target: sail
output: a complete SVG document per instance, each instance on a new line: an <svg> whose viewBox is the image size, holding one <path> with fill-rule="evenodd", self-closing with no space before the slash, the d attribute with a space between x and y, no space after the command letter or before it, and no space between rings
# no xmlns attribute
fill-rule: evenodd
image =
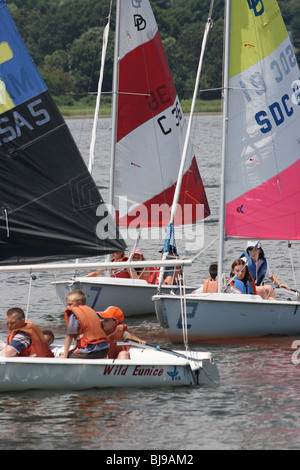
<svg viewBox="0 0 300 470"><path fill-rule="evenodd" d="M120 14L119 89L117 135L115 166L114 204L117 210L120 226L128 226L137 216L140 227L165 226L169 222L171 209L187 127L167 61L158 29L150 4L148 0L122 0ZM189 144L188 156L183 178L178 210L175 219L176 226L193 222L208 216L210 212L192 145ZM203 210L197 211L195 207L201 205ZM159 214L160 208L166 209Z"/></svg>
<svg viewBox="0 0 300 470"><path fill-rule="evenodd" d="M231 5L230 68L228 114L228 143L225 178L226 182L226 219L225 232L227 236L261 239L300 239L300 73L291 42L276 0L232 0Z"/></svg>
<svg viewBox="0 0 300 470"><path fill-rule="evenodd" d="M1 178L0 193L0 264L34 263L89 256L94 256L124 250L125 243L120 239L113 220L108 216L106 208L94 182L91 177L67 126L51 98L48 90L37 70L15 26L4 1L0 0L0 171Z"/></svg>

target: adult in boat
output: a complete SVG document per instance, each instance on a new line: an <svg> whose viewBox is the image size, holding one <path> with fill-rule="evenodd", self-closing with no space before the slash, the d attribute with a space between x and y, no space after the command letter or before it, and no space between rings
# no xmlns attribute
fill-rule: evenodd
<svg viewBox="0 0 300 470"><path fill-rule="evenodd" d="M136 279L147 280L145 281L149 282L155 270L153 267L149 267L143 268L144 267L141 267L137 268L131 268L127 269L128 272L131 278ZM133 261L142 261L146 260L146 259L143 252L140 248L138 248L131 252L129 258Z"/></svg>
<svg viewBox="0 0 300 470"><path fill-rule="evenodd" d="M108 339L100 324L99 317L95 311L86 305L86 295L80 290L70 292L66 297L67 308L65 312L65 320L68 328L65 339L64 352L61 357L66 358L98 359L106 357L108 353L109 345ZM73 339L76 340L76 345L75 349L70 350Z"/></svg>
<svg viewBox="0 0 300 470"><path fill-rule="evenodd" d="M280 287L290 290L290 287L286 284L281 283L274 275L271 270L265 256L261 243L258 241L248 241L246 251L239 257L247 262L250 257L248 265L251 276L254 280L257 287L257 293L264 299L272 300L276 300L276 295L274 290L271 285L263 285L264 278L267 277L274 283Z"/></svg>
<svg viewBox="0 0 300 470"><path fill-rule="evenodd" d="M234 261L231 267L231 271L230 275L233 279L230 284L236 289L243 294L251 294L256 295L257 293L255 284L253 279L250 274L249 267L245 265L245 261L240 258L240 259Z"/></svg>
<svg viewBox="0 0 300 470"><path fill-rule="evenodd" d="M8 330L7 345L1 350L0 355L8 357L22 356L29 357L27 356L44 357L52 357L53 355L51 351L44 335L40 328L30 321L26 321L24 311L20 308L15 307L8 310L6 314L6 323Z"/></svg>
<svg viewBox="0 0 300 470"><path fill-rule="evenodd" d="M111 271L111 277L125 278L129 278L131 277L128 271L128 270L121 268L123 269L115 269ZM114 262L121 262L128 261L128 257L125 256L125 252L123 251L121 252L116 252L111 255L111 261ZM104 273L106 271L103 269L98 269L100 270L93 271L86 275L86 277L96 277Z"/></svg>
<svg viewBox="0 0 300 470"><path fill-rule="evenodd" d="M98 314L101 318L101 325L103 329L108 337L110 343L108 357L110 359L130 359L129 351L130 347L126 345L122 345L120 346L116 345L116 341L121 341L133 340L138 342L141 344L145 344L147 343L131 333L128 328L127 325L123 324L124 318L123 311L119 308L114 306L110 306L103 312L98 312Z"/></svg>

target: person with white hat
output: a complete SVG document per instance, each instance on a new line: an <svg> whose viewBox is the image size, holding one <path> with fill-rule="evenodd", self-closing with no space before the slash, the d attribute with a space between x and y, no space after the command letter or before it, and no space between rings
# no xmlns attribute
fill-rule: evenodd
<svg viewBox="0 0 300 470"><path fill-rule="evenodd" d="M262 285L265 277L269 278L275 284L288 290L291 288L286 284L281 283L275 276L272 272L267 261L263 251L261 242L257 241L248 241L246 251L240 256L244 261L248 261L249 257L248 267L251 275L254 280L257 287L257 293L264 299L272 300L276 300L275 291L271 285Z"/></svg>

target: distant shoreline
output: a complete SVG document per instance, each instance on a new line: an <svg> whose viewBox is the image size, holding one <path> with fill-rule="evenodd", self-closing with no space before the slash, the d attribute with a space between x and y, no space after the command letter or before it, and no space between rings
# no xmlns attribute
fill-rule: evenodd
<svg viewBox="0 0 300 470"><path fill-rule="evenodd" d="M69 119L93 119L95 115L91 114L79 114L77 115L63 115L64 120ZM221 111L205 111L201 112L196 112L195 111L194 116L203 115L216 115L221 114ZM104 115L99 115L99 118L109 118L112 116L109 114L102 114ZM184 115L187 116L190 114L185 112L184 111Z"/></svg>
<svg viewBox="0 0 300 470"><path fill-rule="evenodd" d="M90 103L86 106L82 103L74 102L74 105L64 105L58 101L57 105L61 113L65 119L73 119L94 118L95 103ZM222 109L221 100L213 100L209 101L197 101L195 109L195 115L216 114L220 114ZM110 103L103 103L102 110L100 107L100 117L102 118L111 116L111 108ZM191 100L182 100L181 105L182 110L185 115L189 115L191 107Z"/></svg>

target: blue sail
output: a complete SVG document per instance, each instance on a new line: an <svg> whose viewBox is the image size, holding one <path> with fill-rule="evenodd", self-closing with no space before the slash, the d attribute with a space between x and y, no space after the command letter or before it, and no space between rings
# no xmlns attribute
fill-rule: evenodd
<svg viewBox="0 0 300 470"><path fill-rule="evenodd" d="M0 264L24 264L101 255L124 250L125 245L112 219L65 122L52 99L46 86L30 56L17 30L4 1L0 0L0 173L1 177L0 194ZM96 230L100 223L106 230ZM102 210L96 212L100 205Z"/></svg>

